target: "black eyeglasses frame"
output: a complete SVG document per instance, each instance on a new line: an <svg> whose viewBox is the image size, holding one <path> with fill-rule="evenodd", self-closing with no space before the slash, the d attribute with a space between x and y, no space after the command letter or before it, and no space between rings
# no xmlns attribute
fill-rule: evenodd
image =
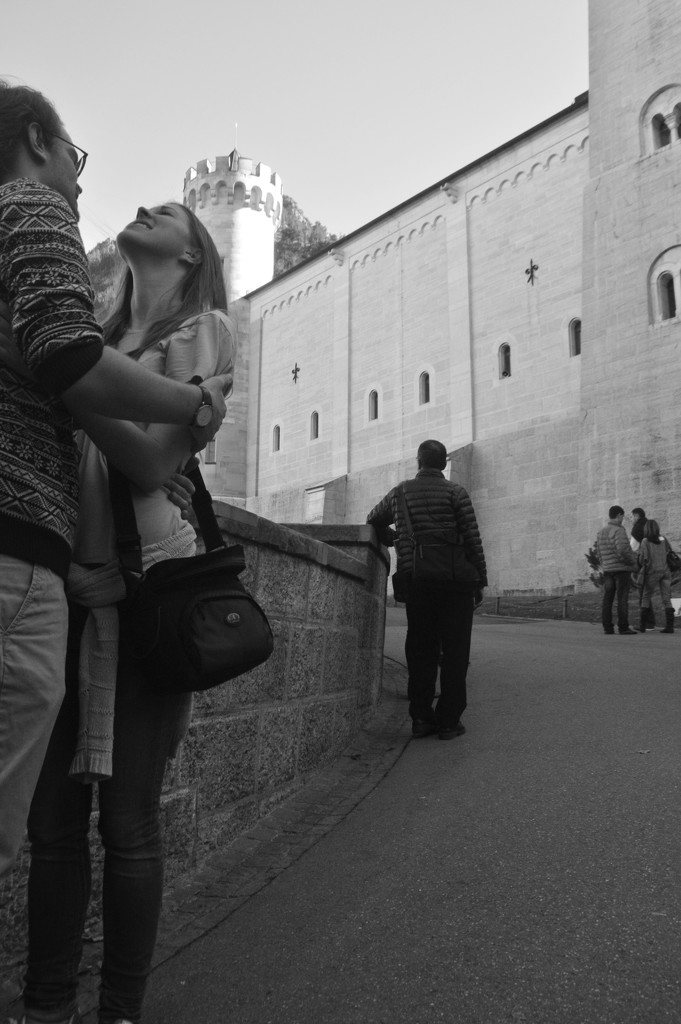
<svg viewBox="0 0 681 1024"><path fill-rule="evenodd" d="M70 140L67 139L53 132L46 132L52 137L64 142L65 143L70 146L80 154L75 164L77 178L79 178L85 166L89 154Z"/></svg>

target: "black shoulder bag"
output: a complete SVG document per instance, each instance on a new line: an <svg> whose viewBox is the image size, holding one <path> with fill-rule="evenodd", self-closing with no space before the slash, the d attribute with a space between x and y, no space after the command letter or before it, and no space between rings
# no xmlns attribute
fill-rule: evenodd
<svg viewBox="0 0 681 1024"><path fill-rule="evenodd" d="M198 467L186 474L196 488L192 501L206 549L205 554L159 561L143 572L141 544L128 481L120 471L109 465L109 486L121 568L127 586L127 598L120 606L120 643L125 653L138 663L151 687L160 693L197 691L211 688L250 670L267 660L273 649L273 635L266 615L237 577L246 567L242 545L226 546L212 507L212 500Z"/></svg>
<svg viewBox="0 0 681 1024"><path fill-rule="evenodd" d="M467 560L464 543L456 527L443 527L423 528L416 532L413 527L406 500L405 487L399 487L399 497L407 531L413 543L411 579L417 581L466 583L472 585L478 582L479 576L476 568Z"/></svg>
<svg viewBox="0 0 681 1024"><path fill-rule="evenodd" d="M675 573L681 570L681 557L672 548L670 544L665 537L666 551L666 559L667 565L671 572Z"/></svg>

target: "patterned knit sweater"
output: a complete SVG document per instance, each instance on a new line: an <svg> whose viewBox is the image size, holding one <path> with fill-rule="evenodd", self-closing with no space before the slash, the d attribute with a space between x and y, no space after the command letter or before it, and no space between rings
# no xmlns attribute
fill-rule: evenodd
<svg viewBox="0 0 681 1024"><path fill-rule="evenodd" d="M23 359L34 379L27 378L0 363L0 552L47 567L66 578L78 500L77 451L74 441L72 419L57 397L92 368L102 355L102 333L93 316L93 295L88 275L87 261L74 214L61 194L35 181L22 179L0 186L0 299L10 305L14 336Z"/></svg>

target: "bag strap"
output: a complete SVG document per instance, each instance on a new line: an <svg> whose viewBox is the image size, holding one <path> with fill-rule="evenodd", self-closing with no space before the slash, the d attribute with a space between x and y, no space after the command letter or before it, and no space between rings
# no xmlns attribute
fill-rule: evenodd
<svg viewBox="0 0 681 1024"><path fill-rule="evenodd" d="M137 526L136 517L128 480L122 472L112 465L108 465L110 499L116 533L119 557L122 568L139 576L143 574L141 539ZM185 474L195 486L195 492L192 496L192 504L207 551L227 546L222 536L212 505L212 498L205 484L198 465Z"/></svg>
<svg viewBox="0 0 681 1024"><path fill-rule="evenodd" d="M456 526L450 527L442 526L426 527L421 530L418 535L421 541L417 540L417 535L412 523L406 499L407 487L407 482L398 486L398 497L408 532L415 544L422 542L424 538L432 534L440 534L449 530L453 531L456 535L456 539L447 541L448 544L457 545L464 544Z"/></svg>

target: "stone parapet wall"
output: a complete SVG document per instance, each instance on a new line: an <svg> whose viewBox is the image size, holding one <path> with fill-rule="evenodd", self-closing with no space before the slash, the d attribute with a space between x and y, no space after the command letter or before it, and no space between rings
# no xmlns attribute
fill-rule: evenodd
<svg viewBox="0 0 681 1024"><path fill-rule="evenodd" d="M341 531L307 526L300 530L272 523L245 510L218 502L215 507L226 542L244 546L247 568L240 578L267 612L275 637L275 652L264 665L217 688L195 695L191 727L174 760L168 763L162 807L167 858L166 877L168 882L194 868L208 851L235 838L304 784L315 771L338 755L375 707L380 693L385 616L387 557L369 526L342 527ZM25 848L15 871L0 887L0 993L17 980L25 937L25 891L29 852ZM96 880L101 873L98 838L92 822ZM100 910L97 880L91 914L95 918ZM90 930L98 931L95 919Z"/></svg>

